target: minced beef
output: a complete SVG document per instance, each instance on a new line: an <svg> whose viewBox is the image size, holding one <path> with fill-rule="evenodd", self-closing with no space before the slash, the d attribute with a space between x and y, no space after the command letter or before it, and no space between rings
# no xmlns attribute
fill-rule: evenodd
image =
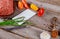
<svg viewBox="0 0 60 39"><path fill-rule="evenodd" d="M9 15L13 13L13 0L0 0L0 16L2 16Z"/></svg>

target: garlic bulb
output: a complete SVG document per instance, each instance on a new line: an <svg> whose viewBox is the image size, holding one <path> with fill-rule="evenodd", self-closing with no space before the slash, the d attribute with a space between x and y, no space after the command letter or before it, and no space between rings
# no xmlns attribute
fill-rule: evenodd
<svg viewBox="0 0 60 39"><path fill-rule="evenodd" d="M50 39L51 37L52 36L48 33L50 32L44 31L40 34L40 38L43 39Z"/></svg>

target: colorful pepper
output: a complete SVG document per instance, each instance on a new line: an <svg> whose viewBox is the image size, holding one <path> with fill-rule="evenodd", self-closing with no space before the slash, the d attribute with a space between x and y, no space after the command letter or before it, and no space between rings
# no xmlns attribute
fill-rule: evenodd
<svg viewBox="0 0 60 39"><path fill-rule="evenodd" d="M39 10L38 9L38 7L34 4L30 4L30 8L35 11Z"/></svg>
<svg viewBox="0 0 60 39"><path fill-rule="evenodd" d="M26 1L27 0L22 0L23 5L24 3L25 8L27 8L28 10L29 7Z"/></svg>
<svg viewBox="0 0 60 39"><path fill-rule="evenodd" d="M18 1L18 7L20 10L24 8L23 5L24 4L20 1Z"/></svg>

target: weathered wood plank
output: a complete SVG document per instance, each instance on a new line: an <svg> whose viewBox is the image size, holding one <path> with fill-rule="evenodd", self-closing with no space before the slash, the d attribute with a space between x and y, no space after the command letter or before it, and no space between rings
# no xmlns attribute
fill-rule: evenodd
<svg viewBox="0 0 60 39"><path fill-rule="evenodd" d="M38 1L51 4L55 5L59 5L60 7L60 0L35 0ZM15 0L13 1L17 1L19 0Z"/></svg>
<svg viewBox="0 0 60 39"><path fill-rule="evenodd" d="M0 39L27 39L20 36L18 36L14 34L7 32L1 29L0 30Z"/></svg>
<svg viewBox="0 0 60 39"><path fill-rule="evenodd" d="M55 5L59 5L60 7L60 0L35 0L38 1L48 3Z"/></svg>
<svg viewBox="0 0 60 39"><path fill-rule="evenodd" d="M41 29L50 30L48 29L48 26L52 25L50 24L50 20L51 18L56 16L58 18L58 22L59 24L58 25L59 27L58 28L60 28L60 14L59 13L57 14L57 13L50 13L48 12L44 14L44 16L41 17L39 17L36 15L33 17L29 21L33 22L34 24L37 24L35 26L32 27L30 26L26 28L23 28L23 29L12 30L12 32L14 32L20 35L25 36L25 37L28 37L28 39L41 39L39 38L39 35L42 31ZM1 39L26 39L22 37L21 38L20 37L13 34L4 31L6 31L0 30L0 33L1 35L0 35L0 37L3 37ZM56 11L54 8L48 7L48 9ZM60 9L57 9L57 11L59 11L60 12L59 10L60 10ZM37 4L40 6L40 3L38 4L38 3ZM1 33L3 33L2 35ZM47 7L44 7L47 8ZM40 28L42 28L40 29ZM4 35L4 34L6 34ZM6 35L6 37L5 36ZM7 37L9 37L7 38ZM30 1L29 1L30 2ZM60 7L59 7L60 8ZM50 8L51 8L51 9ZM18 12L18 11L17 11ZM12 16L13 17L13 16ZM10 38L11 37L11 38ZM13 38L14 37L14 38Z"/></svg>
<svg viewBox="0 0 60 39"><path fill-rule="evenodd" d="M41 29L43 25L43 29L46 28L44 29L49 30L48 27L48 26L52 25L50 23L50 19L54 17L57 17L58 19L58 23L59 21L58 26L60 25L60 20L59 22L60 18L60 13L50 12L52 11L44 10L47 12L43 15L45 16L39 17L37 15L31 18L29 21L31 21L36 24L36 26L40 27ZM46 1L46 3L40 2L37 0L27 0L27 2L31 3L31 2L39 6L39 8L42 4L42 8L43 7L50 10L60 12L60 6L52 5L53 4L48 4L47 2L51 2L55 1L55 2L60 0L40 0L40 1L44 1L45 2ZM50 6L47 6L48 5ZM55 6L56 6L56 7L55 8ZM59 7L59 8L58 9L58 7ZM60 28L60 27L59 26L59 28Z"/></svg>
<svg viewBox="0 0 60 39"><path fill-rule="evenodd" d="M28 37L30 39L40 39L40 37L39 36L42 31L45 31L38 28L29 26L27 27L22 29L12 30L12 32L16 33L23 36Z"/></svg>
<svg viewBox="0 0 60 39"><path fill-rule="evenodd" d="M50 29L47 27L51 25L51 20L53 17L57 17L58 19L57 24L58 26L57 27L59 30L60 26L60 14L56 13L50 13L46 12L42 17L39 17L36 15L29 20L30 21L34 23L35 25L36 23L35 27L36 26L43 29L48 30Z"/></svg>
<svg viewBox="0 0 60 39"><path fill-rule="evenodd" d="M12 32L16 33L25 37L28 37L28 39L40 39L40 34L44 31L46 31L41 29L40 29L33 26L29 26L27 27L22 29L12 30ZM60 39L59 37L55 39ZM51 39L53 39L52 37Z"/></svg>
<svg viewBox="0 0 60 39"><path fill-rule="evenodd" d="M33 23L34 24L36 24L34 26L42 29L49 30L47 26L51 25L50 24L50 22L45 20L43 19L45 18L41 18L36 15L29 20L29 21Z"/></svg>
<svg viewBox="0 0 60 39"><path fill-rule="evenodd" d="M28 3L33 3L37 5L39 7L43 7L47 10L50 10L51 11L60 13L60 0L27 0ZM14 0L17 1L19 0Z"/></svg>
<svg viewBox="0 0 60 39"><path fill-rule="evenodd" d="M33 3L37 5L39 7L43 7L47 10L50 10L54 12L60 12L60 6L47 3L41 2L34 0L27 0L28 3Z"/></svg>

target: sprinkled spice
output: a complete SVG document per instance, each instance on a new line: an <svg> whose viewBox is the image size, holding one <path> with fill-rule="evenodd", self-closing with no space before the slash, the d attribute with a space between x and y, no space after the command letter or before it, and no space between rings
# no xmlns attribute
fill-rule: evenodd
<svg viewBox="0 0 60 39"><path fill-rule="evenodd" d="M58 31L57 30L53 30L51 33L51 35L54 39L55 38L58 36Z"/></svg>

